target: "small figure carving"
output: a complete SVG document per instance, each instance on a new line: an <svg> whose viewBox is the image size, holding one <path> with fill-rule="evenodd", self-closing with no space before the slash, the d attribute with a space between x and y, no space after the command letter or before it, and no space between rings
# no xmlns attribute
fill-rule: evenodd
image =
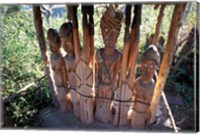
<svg viewBox="0 0 200 134"><path fill-rule="evenodd" d="M155 83L153 79L156 69L158 69L158 68L160 61L160 56L156 47L157 46L151 45L147 48L147 49L142 56L141 71L141 77L137 78L137 79L134 85L134 98L135 102L133 108L133 113L131 122L131 126L136 129L140 129L144 128L147 124L149 120L151 113L150 108L150 104L153 96ZM143 102L145 103L140 103Z"/></svg>
<svg viewBox="0 0 200 134"><path fill-rule="evenodd" d="M66 86L67 86L66 81L66 73L64 60L60 52L61 43L60 40L58 32L54 29L52 29L50 28L47 33L48 43L49 46L51 51L50 60L53 76L54 85L56 97L59 104L60 110L63 112L67 112L70 107L70 103L67 99L66 96L69 91L68 90Z"/></svg>
<svg viewBox="0 0 200 134"><path fill-rule="evenodd" d="M73 23L69 22L67 23L63 23L60 28L60 37L62 45L64 49L67 53L64 58L65 60L65 65L67 73L67 77L68 87L70 90L70 94L72 102L74 113L76 117L79 117L80 115L79 101L79 97L76 91L76 72L75 74L76 65L74 49L73 39L72 24Z"/></svg>
<svg viewBox="0 0 200 134"><path fill-rule="evenodd" d="M112 118L111 103L111 99L113 99L115 90L117 85L117 75L119 71L120 65L121 54L115 47L120 30L121 27L122 15L120 12L116 11L112 5L110 5L102 16L100 25L104 43L105 47L98 50L97 49L96 58L96 94L99 98L100 99L96 99L96 108L95 117L100 121L105 123L111 121L113 117Z"/></svg>

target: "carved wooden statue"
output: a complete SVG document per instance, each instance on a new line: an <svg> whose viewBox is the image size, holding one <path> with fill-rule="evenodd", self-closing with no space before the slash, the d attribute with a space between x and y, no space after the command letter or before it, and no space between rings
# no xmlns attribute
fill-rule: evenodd
<svg viewBox="0 0 200 134"><path fill-rule="evenodd" d="M67 73L67 77L68 87L70 90L70 94L72 102L74 113L76 117L79 117L80 113L79 100L79 96L77 92L76 91L76 76L75 72L76 66L75 56L74 49L73 38L72 27L72 23L70 22L66 23L63 23L60 28L60 36L61 42L65 51L67 52L64 59L65 59L65 65Z"/></svg>
<svg viewBox="0 0 200 134"><path fill-rule="evenodd" d="M51 51L50 60L53 75L53 79L55 87L56 97L59 104L60 110L63 112L67 112L67 111L70 107L70 103L66 98L67 93L69 92L67 88L66 79L66 73L64 60L60 52L61 43L60 40L58 32L54 29L49 29L47 33L48 43Z"/></svg>
<svg viewBox="0 0 200 134"><path fill-rule="evenodd" d="M147 124L150 118L151 113L150 108L150 104L153 96L155 83L153 79L153 77L157 68L158 68L160 61L160 56L156 47L157 46L151 45L147 48L147 49L142 56L141 71L141 77L137 78L137 79L134 85L134 94L135 102L133 108L133 113L131 122L131 126L134 128L139 129L144 128Z"/></svg>
<svg viewBox="0 0 200 134"><path fill-rule="evenodd" d="M69 11L68 13L68 17L70 16L73 21L72 25L73 29L72 28L73 35L73 39L75 54L76 66L75 70L76 76L76 88L79 95L79 100L80 118L81 122L86 125L92 123L93 119L94 104L93 93L94 93L93 88L93 69L92 71L93 65L92 67L90 59L91 55L91 51L93 42L91 37L92 36L89 31L89 24L87 20L87 16L88 14L91 18L93 14L93 7L87 6L91 8L87 8L84 6L82 6L83 20L83 46L81 49L80 44L78 30L77 10L77 6L68 6Z"/></svg>
<svg viewBox="0 0 200 134"><path fill-rule="evenodd" d="M137 65L137 57L139 45L140 28L141 16L141 12L142 6L140 5L135 5L134 8L134 16L132 20L131 31L129 27L130 26L131 14L131 5L127 4L126 6L125 15L125 27L124 46L122 56L120 72L120 76L118 82L118 86L116 90L114 99L115 99L112 104L115 111L114 118L114 125L124 125L129 123L129 121L132 109L132 98L133 84L135 81L136 67L137 69L136 63Z"/></svg>
<svg viewBox="0 0 200 134"><path fill-rule="evenodd" d="M111 99L113 99L113 96L116 88L117 82L117 75L119 71L120 65L121 54L115 47L120 30L121 27L122 15L120 12L115 11L115 10L112 5L110 5L102 16L100 25L104 43L105 47L98 50L97 49L96 56L96 94L98 98L96 100L96 106L95 117L100 121L105 123L111 121L112 117L111 106Z"/></svg>

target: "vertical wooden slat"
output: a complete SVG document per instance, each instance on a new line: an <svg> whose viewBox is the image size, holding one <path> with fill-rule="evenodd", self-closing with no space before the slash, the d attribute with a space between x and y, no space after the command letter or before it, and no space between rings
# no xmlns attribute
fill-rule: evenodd
<svg viewBox="0 0 200 134"><path fill-rule="evenodd" d="M183 11L185 7L185 3L183 3L175 5L175 8L173 14L172 19L168 36L168 38L165 51L160 68L158 78L155 86L154 93L151 104L151 119L150 121L151 123L154 122L155 118L156 110L160 100L161 94L164 88L166 80L168 76L170 68L172 63L173 55L175 48L176 41L180 25L180 21L182 16L181 16Z"/></svg>

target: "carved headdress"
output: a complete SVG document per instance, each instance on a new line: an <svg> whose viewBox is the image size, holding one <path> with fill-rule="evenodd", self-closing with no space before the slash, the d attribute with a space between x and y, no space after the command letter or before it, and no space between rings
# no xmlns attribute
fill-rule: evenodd
<svg viewBox="0 0 200 134"><path fill-rule="evenodd" d="M154 61L158 66L160 63L160 55L155 45L150 45L147 49L142 56L142 61L147 60L151 60Z"/></svg>
<svg viewBox="0 0 200 134"><path fill-rule="evenodd" d="M101 26L105 25L109 27L109 28L113 28L118 29L121 27L121 24L123 17L122 13L120 11L116 11L113 6L114 5L109 5L109 7L106 7L106 10L103 15L101 19Z"/></svg>

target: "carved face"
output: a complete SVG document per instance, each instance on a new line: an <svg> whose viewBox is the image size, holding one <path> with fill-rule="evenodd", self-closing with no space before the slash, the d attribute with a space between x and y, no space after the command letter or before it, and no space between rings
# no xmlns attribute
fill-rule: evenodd
<svg viewBox="0 0 200 134"><path fill-rule="evenodd" d="M121 29L117 28L111 28L105 25L101 25L101 31L103 38L103 42L104 40L105 47L112 48L114 48L117 41L118 36L119 34L119 30Z"/></svg>
<svg viewBox="0 0 200 134"><path fill-rule="evenodd" d="M55 41L51 40L48 40L48 42L50 49L52 53L56 53L59 52L60 48L60 46L59 48L60 44L56 44Z"/></svg>
<svg viewBox="0 0 200 134"><path fill-rule="evenodd" d="M141 71L141 79L145 82L150 82L152 79L156 70L157 66L157 65L154 61L150 60L143 60L141 66L142 64Z"/></svg>
<svg viewBox="0 0 200 134"><path fill-rule="evenodd" d="M73 54L74 50L74 47L72 42L70 38L62 37L61 35L61 42L65 51L69 54Z"/></svg>

